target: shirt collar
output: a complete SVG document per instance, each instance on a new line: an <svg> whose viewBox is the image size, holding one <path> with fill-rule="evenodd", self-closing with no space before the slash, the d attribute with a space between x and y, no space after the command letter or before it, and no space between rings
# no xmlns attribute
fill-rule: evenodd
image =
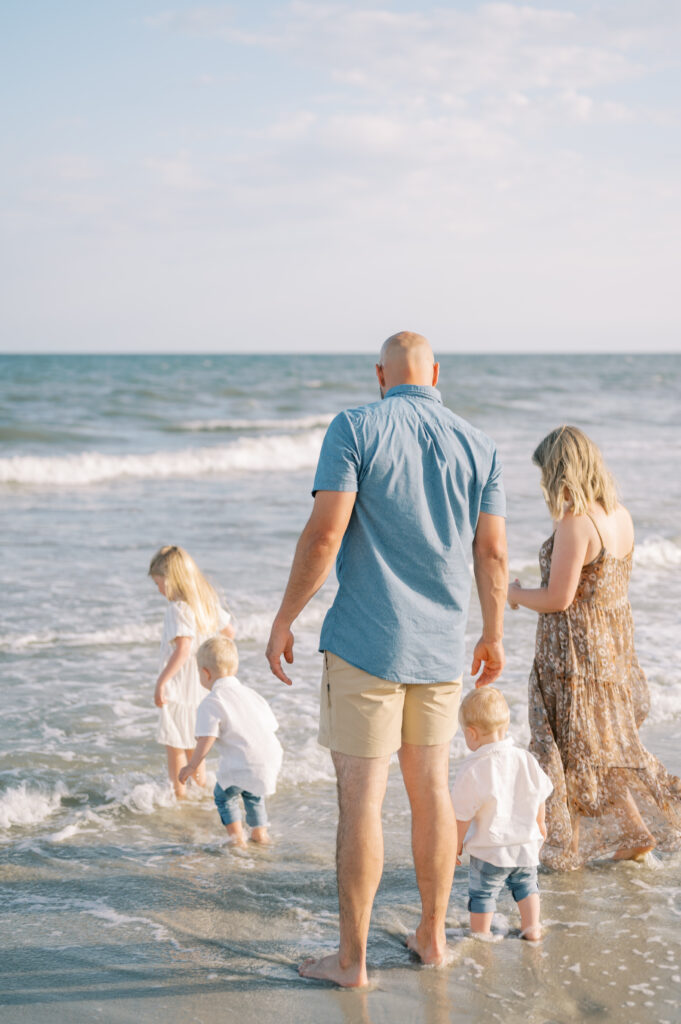
<svg viewBox="0 0 681 1024"><path fill-rule="evenodd" d="M238 678L234 676L224 676L226 677L221 677L215 680L212 688L213 690L217 687L223 688L224 687L230 688L235 685L240 685Z"/></svg>
<svg viewBox="0 0 681 1024"><path fill-rule="evenodd" d="M407 395L429 399L442 404L442 398L439 390L432 386L426 386L410 384L403 384L391 388L385 393L384 398L389 398L403 395Z"/></svg>
<svg viewBox="0 0 681 1024"><path fill-rule="evenodd" d="M470 752L466 760L470 761L489 754L514 746L514 742L512 737L506 736L503 740L481 745L477 750Z"/></svg>

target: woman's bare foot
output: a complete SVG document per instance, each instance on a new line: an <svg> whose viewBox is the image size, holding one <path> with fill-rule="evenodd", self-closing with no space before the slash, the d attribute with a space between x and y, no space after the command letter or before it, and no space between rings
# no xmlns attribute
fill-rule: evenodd
<svg viewBox="0 0 681 1024"><path fill-rule="evenodd" d="M613 860L628 860L639 861L644 859L645 855L653 850L657 844L651 835L651 841L642 845L619 849L613 856Z"/></svg>
<svg viewBox="0 0 681 1024"><path fill-rule="evenodd" d="M342 987L361 987L368 984L368 979L365 967L356 965L345 967L341 966L339 952L318 959L310 958L305 960L299 967L299 975L305 978L330 981Z"/></svg>
<svg viewBox="0 0 681 1024"><path fill-rule="evenodd" d="M271 841L268 834L267 828L262 826L252 828L250 836L251 841L264 845L270 845Z"/></svg>
<svg viewBox="0 0 681 1024"><path fill-rule="evenodd" d="M421 941L417 931L406 936L405 943L408 949L419 957L424 965L433 966L443 966L447 964L450 959L446 945L446 941L442 943L427 943Z"/></svg>

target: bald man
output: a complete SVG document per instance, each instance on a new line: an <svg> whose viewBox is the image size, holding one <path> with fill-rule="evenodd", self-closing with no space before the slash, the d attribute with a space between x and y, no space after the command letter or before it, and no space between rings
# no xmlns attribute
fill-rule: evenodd
<svg viewBox="0 0 681 1024"><path fill-rule="evenodd" d="M338 414L327 431L315 476L313 512L299 539L283 601L272 626L267 655L273 673L290 686L280 658L293 664L293 622L326 579L337 557L338 592L323 624L319 649L324 653L319 742L330 749L338 780L339 820L337 843L340 939L337 953L302 963L299 974L349 987L367 984L366 953L371 911L383 868L382 808L391 754L397 751L412 813L412 849L422 907L421 920L406 944L427 965L446 962L445 919L455 866L456 826L448 788L449 745L457 727L464 657L464 637L471 585L468 567L471 548L484 629L474 651L472 669L478 687L495 681L503 668L503 613L507 584L504 493L494 444L487 436L444 407L436 386L440 369L425 337L404 331L384 342L376 369L382 401Z"/></svg>

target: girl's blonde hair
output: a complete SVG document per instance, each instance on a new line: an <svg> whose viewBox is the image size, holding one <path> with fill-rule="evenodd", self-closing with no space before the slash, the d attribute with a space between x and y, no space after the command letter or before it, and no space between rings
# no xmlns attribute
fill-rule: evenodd
<svg viewBox="0 0 681 1024"><path fill-rule="evenodd" d="M500 690L489 685L471 690L462 701L459 711L459 721L465 727L474 727L484 734L492 732L504 725L508 725L510 718L510 712L506 701Z"/></svg>
<svg viewBox="0 0 681 1024"><path fill-rule="evenodd" d="M164 546L159 549L150 561L149 576L165 578L166 597L171 601L185 601L194 613L198 632L205 635L214 632L218 626L218 609L221 602L216 591L203 575L191 556L183 548L176 546Z"/></svg>
<svg viewBox="0 0 681 1024"><path fill-rule="evenodd" d="M541 487L552 517L556 521L561 520L568 506L575 515L586 514L591 504L600 503L607 515L615 510L618 502L615 482L604 464L600 450L578 427L564 425L550 432L540 443L533 454L532 460L541 470Z"/></svg>

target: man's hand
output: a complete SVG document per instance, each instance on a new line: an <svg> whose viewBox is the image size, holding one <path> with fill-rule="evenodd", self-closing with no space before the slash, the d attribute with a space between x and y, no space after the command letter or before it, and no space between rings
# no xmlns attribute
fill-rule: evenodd
<svg viewBox="0 0 681 1024"><path fill-rule="evenodd" d="M288 686L292 686L292 681L284 672L281 663L281 657L283 656L287 664L292 664L294 660L293 650L294 636L289 626L274 621L266 650L266 657L273 674Z"/></svg>
<svg viewBox="0 0 681 1024"><path fill-rule="evenodd" d="M476 675L484 662L484 668L475 683L476 688L491 684L501 675L505 662L505 658L502 641L485 641L482 637L475 646L471 674Z"/></svg>

